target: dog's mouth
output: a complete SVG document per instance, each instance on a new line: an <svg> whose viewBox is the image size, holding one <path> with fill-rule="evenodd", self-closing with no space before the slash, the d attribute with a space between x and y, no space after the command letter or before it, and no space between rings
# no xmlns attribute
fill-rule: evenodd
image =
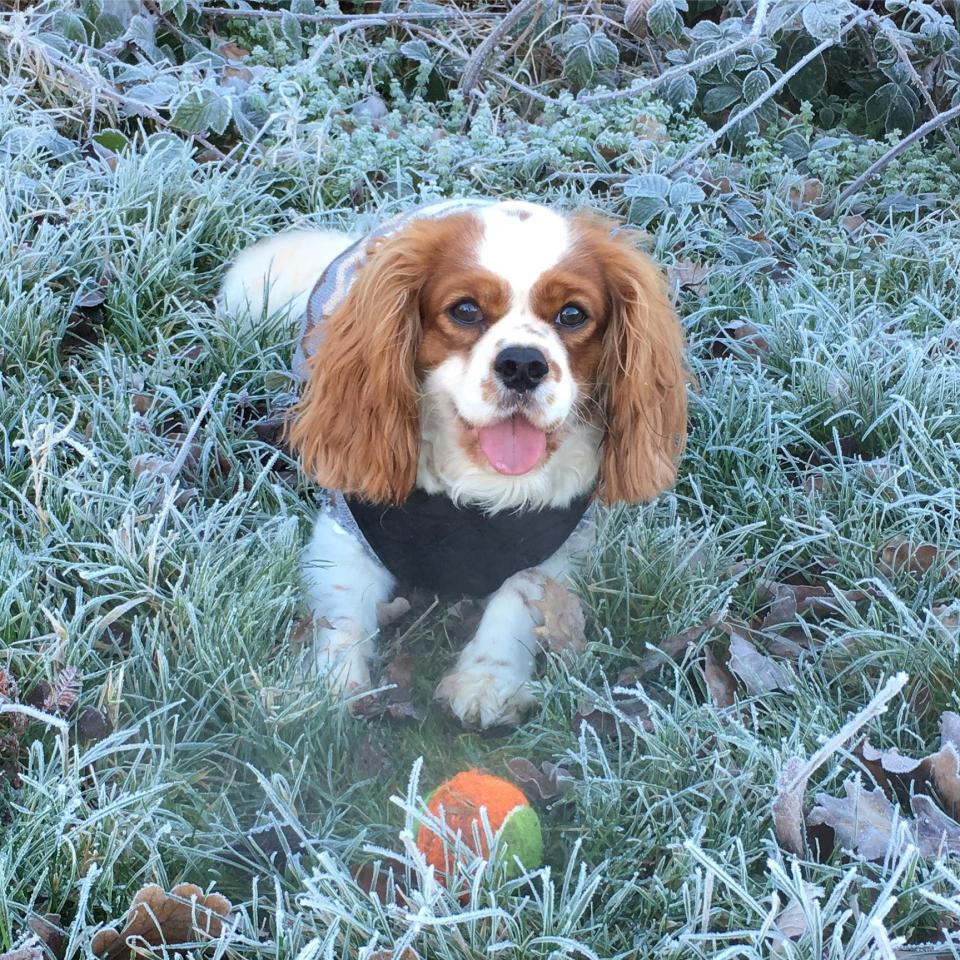
<svg viewBox="0 0 960 960"><path fill-rule="evenodd" d="M502 475L516 476L528 473L541 463L547 450L548 432L534 424L522 414L516 413L509 417L490 425L473 428L480 448L493 469Z"/></svg>

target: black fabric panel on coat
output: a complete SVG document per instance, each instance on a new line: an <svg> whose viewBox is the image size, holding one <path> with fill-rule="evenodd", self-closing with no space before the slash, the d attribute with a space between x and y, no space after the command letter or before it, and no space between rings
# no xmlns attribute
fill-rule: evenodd
<svg viewBox="0 0 960 960"><path fill-rule="evenodd" d="M590 503L590 496L579 497L566 507L488 514L476 507L455 505L448 497L416 490L401 506L375 505L356 498L344 497L347 506L372 550L403 588L419 588L446 598L483 597L495 590L511 575L544 562L567 540L584 515Z"/></svg>

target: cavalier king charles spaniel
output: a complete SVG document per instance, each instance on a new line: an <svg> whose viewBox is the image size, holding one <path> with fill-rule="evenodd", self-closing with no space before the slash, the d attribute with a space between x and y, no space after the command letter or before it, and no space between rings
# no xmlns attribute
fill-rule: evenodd
<svg viewBox="0 0 960 960"><path fill-rule="evenodd" d="M305 592L318 629L310 656L334 691L354 697L369 689L379 605L410 585L452 597L487 597L480 625L436 693L463 722L486 726L517 721L532 701L545 575L564 581L590 545L592 504L647 503L673 483L686 434L686 374L683 334L657 269L614 224L587 214L567 215L523 201L451 201L414 210L363 239L322 231L279 234L243 252L227 273L219 300L230 316L287 310L304 322L296 370L305 382L287 433L307 473L331 493L302 558Z"/></svg>

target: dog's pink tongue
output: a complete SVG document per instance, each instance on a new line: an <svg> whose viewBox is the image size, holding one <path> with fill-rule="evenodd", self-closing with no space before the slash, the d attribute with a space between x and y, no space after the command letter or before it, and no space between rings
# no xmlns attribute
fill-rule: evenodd
<svg viewBox="0 0 960 960"><path fill-rule="evenodd" d="M526 473L535 467L542 457L546 449L546 434L521 415L515 415L510 418L493 425L478 429L478 437L481 448L494 468L499 473L509 475L518 475Z"/></svg>

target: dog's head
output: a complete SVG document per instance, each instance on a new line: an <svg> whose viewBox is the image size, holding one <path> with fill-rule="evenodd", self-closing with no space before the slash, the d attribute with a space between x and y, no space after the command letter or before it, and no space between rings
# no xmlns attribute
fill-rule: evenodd
<svg viewBox="0 0 960 960"><path fill-rule="evenodd" d="M586 216L566 217L532 204L505 202L465 213L415 221L371 249L346 298L325 322L322 348L311 358L308 381L290 431L305 467L321 484L383 503L401 502L417 483L492 502L551 502L547 487L558 484L573 495L594 486L606 503L647 501L673 482L686 431L686 381L682 332L655 267L606 221Z"/></svg>

